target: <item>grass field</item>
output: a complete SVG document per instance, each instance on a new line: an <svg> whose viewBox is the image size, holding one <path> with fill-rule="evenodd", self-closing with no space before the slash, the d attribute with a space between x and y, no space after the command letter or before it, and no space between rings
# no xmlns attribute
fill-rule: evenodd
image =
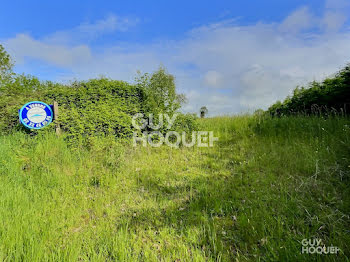
<svg viewBox="0 0 350 262"><path fill-rule="evenodd" d="M313 260L350 261L350 120L345 118L290 117L270 119L247 116L207 118L201 121L201 130L213 131L220 138L213 148L169 148L131 147L109 138L97 139L89 149L68 148L63 139L47 132L34 136L21 133L0 137L0 260L9 261L261 261L308 261ZM337 255L313 255L301 254L301 240L319 238L327 246L338 246L342 251Z"/></svg>

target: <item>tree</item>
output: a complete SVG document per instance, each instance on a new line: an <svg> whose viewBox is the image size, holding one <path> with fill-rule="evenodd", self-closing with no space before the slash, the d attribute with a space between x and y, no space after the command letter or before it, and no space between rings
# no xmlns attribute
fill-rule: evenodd
<svg viewBox="0 0 350 262"><path fill-rule="evenodd" d="M201 119L202 117L203 119L208 112L208 110L206 106L202 106L204 107L201 107L200 112Z"/></svg>
<svg viewBox="0 0 350 262"><path fill-rule="evenodd" d="M0 82L2 82L10 77L10 76L12 72L13 65L12 60L10 56L6 51L2 45L0 43Z"/></svg>
<svg viewBox="0 0 350 262"><path fill-rule="evenodd" d="M152 74L147 74L139 75L136 79L137 85L141 88L143 95L143 109L144 113L154 113L152 114L166 113L170 115L176 112L186 100L185 96L182 94L177 94L176 91L175 79L173 75L169 74L164 67L160 67L157 71Z"/></svg>
<svg viewBox="0 0 350 262"><path fill-rule="evenodd" d="M254 115L256 116L260 116L264 115L264 110L262 109L258 109L254 111Z"/></svg>

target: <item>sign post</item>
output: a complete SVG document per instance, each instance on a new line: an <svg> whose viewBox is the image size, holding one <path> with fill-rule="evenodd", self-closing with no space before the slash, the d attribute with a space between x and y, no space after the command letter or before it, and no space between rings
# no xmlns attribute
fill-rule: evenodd
<svg viewBox="0 0 350 262"><path fill-rule="evenodd" d="M59 109L58 104L55 100L53 106L53 108L54 118L56 126L56 134L59 136L61 133L59 119Z"/></svg>
<svg viewBox="0 0 350 262"><path fill-rule="evenodd" d="M45 103L38 101L34 101L26 104L20 109L19 114L19 118L21 123L26 127L30 129L41 129L47 126L53 121L53 116L54 118L53 112L50 106Z"/></svg>

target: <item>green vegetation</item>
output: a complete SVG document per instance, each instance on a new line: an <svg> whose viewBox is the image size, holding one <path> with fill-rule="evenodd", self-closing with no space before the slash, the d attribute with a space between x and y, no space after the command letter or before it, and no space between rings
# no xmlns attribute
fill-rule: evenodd
<svg viewBox="0 0 350 262"><path fill-rule="evenodd" d="M151 75L148 74L140 75L136 78L137 86L143 93L143 99L142 104L143 112L150 113L155 115L161 113L166 113L171 115L178 111L186 100L185 96L181 94L177 94L176 89L174 76L173 76L166 72L165 68L161 67L160 66L159 70Z"/></svg>
<svg viewBox="0 0 350 262"><path fill-rule="evenodd" d="M268 111L271 115L276 116L298 114L302 113L308 115L313 114L326 115L335 114L350 115L350 64L349 64L332 77L326 79L320 83L315 81L309 84L308 88L301 87L295 89L292 97L288 97L283 103L279 101L270 107Z"/></svg>
<svg viewBox="0 0 350 262"><path fill-rule="evenodd" d="M34 77L20 75L14 77L5 85L0 88L0 132L9 133L14 130L19 130L23 129L18 120L18 109L29 101L44 101L50 104L54 101L58 102L60 106L60 124L68 140L78 145L89 143L89 140L93 137L108 136L114 136L118 138L130 137L133 130L131 119L137 113L149 114L168 113L172 114L177 111L180 105L178 101L179 96L169 98L168 89L160 90L153 96L157 97L157 102L167 105L171 103L171 107L159 108L159 104L154 104L150 97L148 89L138 85L132 85L125 82L102 78L87 81L75 82L69 85L65 85L49 82L42 82ZM162 68L158 71L151 75L156 77L159 73L172 79L172 76L168 74ZM194 117L190 115L181 115L178 120L184 119L194 122ZM170 88L172 92L176 92L173 84ZM152 104L147 104L150 99ZM176 124L181 127L181 122Z"/></svg>
<svg viewBox="0 0 350 262"><path fill-rule="evenodd" d="M8 80L12 73L12 69L13 65L11 58L2 45L0 45L0 85L6 81Z"/></svg>
<svg viewBox="0 0 350 262"><path fill-rule="evenodd" d="M133 131L131 119L135 113L152 114L164 113L171 114L178 112L186 97L176 93L174 78L162 68L150 75L140 75L134 84L102 78L65 84L40 81L34 77L13 74L11 60L0 44L0 261L308 261L313 260L350 261L350 121L345 111L338 110L338 115L319 116L331 108L339 109L349 98L349 67L321 84L313 83L311 89L297 90L292 98L269 109L271 116L258 110L255 115L198 119L193 115L179 115L172 130L190 132L194 130L213 131L219 141L209 148L133 147L130 140ZM18 110L26 101L41 100L48 103L56 101L60 104L63 135L57 138L52 126L29 134L18 122ZM301 255L302 239L321 239L325 245L339 247L342 251L336 255ZM312 110L318 102L318 115Z"/></svg>
<svg viewBox="0 0 350 262"><path fill-rule="evenodd" d="M137 113L142 113L146 115L153 114L157 120L159 113L166 113L172 116L176 112L180 115L175 124L177 130L188 130L196 127L195 116L189 114L185 115L178 112L185 99L183 95L177 94L174 77L161 67L155 73L139 75L136 80L136 84L130 84L125 82L103 78L84 81L76 81L66 85L47 81L41 81L34 76L18 75L12 73L12 63L10 57L0 44L0 133L9 133L23 129L18 120L18 109L30 101L41 101L51 104L55 101L60 105L60 124L65 136L66 140L75 146L90 146L91 140L104 136L113 136L119 139L130 138L134 130L131 119Z"/></svg>
<svg viewBox="0 0 350 262"><path fill-rule="evenodd" d="M92 80L85 82L76 82L70 85L62 85L49 82L41 82L37 79L33 77L21 76L16 76L12 81L3 88L0 100L0 110L2 117L0 121L0 125L3 131L10 132L15 129L23 129L18 120L18 109L29 101L45 101L49 103L58 102L60 106L60 124L68 139L81 141L86 138L96 135L115 135L122 136L131 133L131 116L140 110L140 92L136 87L121 81L116 81L105 79Z"/></svg>
<svg viewBox="0 0 350 262"><path fill-rule="evenodd" d="M220 139L214 148L188 148L174 149L167 147L156 148L121 145L114 139L108 138L94 140L90 149L70 149L64 140L55 136L48 130L34 137L19 132L0 138L0 218L0 260L15 261L115 261L206 261L244 261L248 260L303 261L320 259L319 255L302 255L300 241L305 238L321 238L326 245L338 246L343 252L339 255L323 255L321 259L349 261L350 240L349 227L350 200L349 183L350 120L340 117L324 119L316 117L259 118L250 116L238 116L207 119L200 120L201 130L213 130Z"/></svg>
<svg viewBox="0 0 350 262"><path fill-rule="evenodd" d="M208 112L208 110L206 106L204 106L200 108L200 114L201 118L204 118L205 116Z"/></svg>

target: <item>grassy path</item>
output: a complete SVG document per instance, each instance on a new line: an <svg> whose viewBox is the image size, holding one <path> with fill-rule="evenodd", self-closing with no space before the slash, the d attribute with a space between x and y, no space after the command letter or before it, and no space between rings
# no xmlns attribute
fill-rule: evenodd
<svg viewBox="0 0 350 262"><path fill-rule="evenodd" d="M0 138L0 260L17 261L109 261L231 261L262 260L271 261L312 260L321 259L316 255L301 255L301 240L305 238L321 238L326 246L339 246L343 252L338 255L325 255L322 259L332 261L348 261L350 256L350 227L349 156L350 134L349 121L341 118L324 120L316 118L286 118L263 121L249 117L208 119L201 122L202 130L213 130L220 139L215 148L141 148L125 147L108 138L96 141L90 150L75 150L67 148L64 141L47 134L31 138L20 133Z"/></svg>

